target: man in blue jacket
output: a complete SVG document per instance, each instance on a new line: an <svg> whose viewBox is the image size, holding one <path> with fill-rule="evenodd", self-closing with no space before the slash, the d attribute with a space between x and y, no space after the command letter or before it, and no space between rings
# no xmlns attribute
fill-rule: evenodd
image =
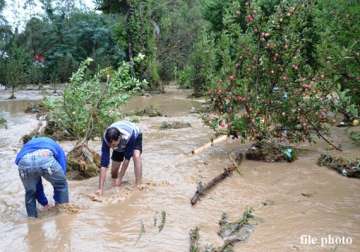
<svg viewBox="0 0 360 252"><path fill-rule="evenodd" d="M56 204L69 203L68 188L68 184L66 178L66 157L62 148L52 139L45 137L39 137L31 140L24 144L24 145L17 155L15 162L18 166L19 174L25 189L25 202L27 214L30 217L37 217L36 199L42 206L46 208L50 207L48 201L44 193L42 182L42 177L51 183L54 189L54 195L53 197Z"/></svg>
<svg viewBox="0 0 360 252"><path fill-rule="evenodd" d="M105 131L103 138L101 152L101 167L99 183L99 188L97 192L98 195L102 195L104 190L104 185L108 166L110 162L110 149L114 149L111 156L112 162L112 168L111 173L113 181L113 186L120 186L124 175L128 167L131 158L133 158L134 164L135 179L136 185L140 185L142 177L142 162L141 158L142 148L142 134L139 128L133 123L126 121L118 121L109 126Z"/></svg>

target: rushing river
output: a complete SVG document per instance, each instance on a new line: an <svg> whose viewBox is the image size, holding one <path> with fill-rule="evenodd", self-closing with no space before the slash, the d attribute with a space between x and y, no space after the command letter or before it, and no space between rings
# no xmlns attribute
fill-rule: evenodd
<svg viewBox="0 0 360 252"><path fill-rule="evenodd" d="M246 207L254 207L257 219L255 229L247 242L236 244L235 251L261 252L304 251L360 251L360 180L346 178L329 169L316 165L317 157L328 148L323 142L311 146L306 144L299 146L304 150L297 161L290 163L265 163L245 160L241 165L241 175L235 173L217 186L193 208L189 203L199 181L208 181L223 171L230 163L228 155L231 151L246 150L249 145L243 145L238 141L230 140L212 147L198 155L190 155L191 150L207 142L212 135L211 130L203 125L198 114L190 113L191 108L200 106L198 101L187 98L188 92L171 89L165 94L135 98L123 109L130 110L152 105L160 109L164 117L141 117L139 124L144 136L143 173L145 187L142 191L134 188L134 175L132 162L125 177L126 184L119 188L111 188L109 172L103 202L94 202L87 195L96 191L99 178L69 182L71 201L79 208L74 212L54 210L40 213L40 219L27 220L24 202L24 191L14 161L16 153L21 146L20 137L35 128L38 123L35 116L23 113L33 96L24 94L21 100L12 101L0 100L0 113L8 122L8 129L0 129L0 251L135 251L168 252L189 251L189 231L197 225L200 229L200 244L220 246L222 241L217 234L219 220L223 212L227 212L231 220L239 219ZM345 129L333 129L334 141L343 145L343 156L353 158L360 157L360 150L345 136ZM162 121L181 121L191 123L191 128L159 130ZM336 246L330 242L335 236L351 238L351 244ZM71 149L73 142L60 142L67 151ZM90 144L95 150L100 151L100 142L95 141ZM51 186L45 182L47 194L51 200ZM159 233L159 224L163 219L164 227ZM310 238L314 244L309 244Z"/></svg>

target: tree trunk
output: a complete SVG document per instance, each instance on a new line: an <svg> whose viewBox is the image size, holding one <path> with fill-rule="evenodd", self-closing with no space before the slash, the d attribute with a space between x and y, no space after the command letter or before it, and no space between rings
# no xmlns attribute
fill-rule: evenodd
<svg viewBox="0 0 360 252"><path fill-rule="evenodd" d="M130 28L130 23L135 11L133 5L130 5L128 11L126 21L127 36L128 48L128 59L130 63L132 75L135 76L134 62L133 59L133 32Z"/></svg>
<svg viewBox="0 0 360 252"><path fill-rule="evenodd" d="M15 92L15 86L12 86L12 90L11 95L9 98L10 99L16 99Z"/></svg>

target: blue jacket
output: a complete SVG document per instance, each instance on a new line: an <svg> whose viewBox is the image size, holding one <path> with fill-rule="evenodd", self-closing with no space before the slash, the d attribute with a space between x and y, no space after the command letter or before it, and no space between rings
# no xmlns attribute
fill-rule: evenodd
<svg viewBox="0 0 360 252"><path fill-rule="evenodd" d="M53 153L54 157L60 165L65 175L66 173L66 156L63 150L60 145L50 138L46 137L39 137L31 140L25 144L17 155L16 158L15 162L18 166L19 161L27 154L35 151L41 149L47 149L51 151ZM44 192L41 177L37 185L36 197L39 203L44 206L48 204L48 201L46 197Z"/></svg>

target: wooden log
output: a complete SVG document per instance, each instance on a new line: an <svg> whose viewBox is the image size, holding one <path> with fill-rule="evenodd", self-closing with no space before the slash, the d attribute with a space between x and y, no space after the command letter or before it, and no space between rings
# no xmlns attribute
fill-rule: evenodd
<svg viewBox="0 0 360 252"><path fill-rule="evenodd" d="M227 177L231 175L234 170L239 170L239 166L242 161L242 155L243 157L242 153L241 156L240 160L236 163L232 160L234 164L233 165L229 167L224 169L224 172L214 178L209 182L203 186L201 182L199 183L196 191L194 195L191 199L191 205L195 205L197 203L201 196L203 196L212 188L217 184L223 180Z"/></svg>
<svg viewBox="0 0 360 252"><path fill-rule="evenodd" d="M227 135L223 135L221 136L220 136L214 139L211 139L211 141L193 150L192 149L192 154L197 154L207 149L215 144L220 143L226 140L228 137Z"/></svg>

